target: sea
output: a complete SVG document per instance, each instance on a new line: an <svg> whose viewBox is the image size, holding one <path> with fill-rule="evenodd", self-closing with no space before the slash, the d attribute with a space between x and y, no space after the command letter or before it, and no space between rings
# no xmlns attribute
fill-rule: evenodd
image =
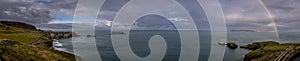
<svg viewBox="0 0 300 61"><path fill-rule="evenodd" d="M135 31L130 31L129 34L130 47L137 56L141 57L145 57L152 53L151 52L150 48L149 50L148 44L149 38L150 38L154 35L159 35L163 37L166 41L167 45L167 50L165 55L162 61L176 61L180 60L178 59L180 55L180 42L181 40L178 31L156 30L137 30ZM79 38L83 40L72 40L72 38L68 39L62 39L54 42L54 47L58 50L64 51L66 52L73 53L73 47L72 43L74 43L82 45L83 47L81 48L85 48L85 44L80 44L81 43L82 43L90 39L86 39L88 38L93 38L96 40L96 44L98 52L102 60L103 61L120 61L113 48L110 31L98 31L94 32L96 33L95 37L86 37L86 35L82 35L79 37L73 37L75 38ZM276 41L282 43L300 42L300 32L279 32L279 38L277 38L275 32L227 32L227 41L225 42L235 42L238 46L245 45L255 42L268 41ZM199 60L197 61L208 61L208 60L210 53L215 53L210 51L210 47L217 46L225 47L227 46L218 45L218 43L212 43L211 38L211 32L207 31L199 31L198 33L200 41L200 47ZM244 57L244 55L250 51L250 50L246 49L242 49L240 48L234 49L226 48L225 53L223 59L223 61L243 61ZM86 61L92 61L94 60L90 60L86 59ZM183 31L186 32L190 32L188 31Z"/></svg>

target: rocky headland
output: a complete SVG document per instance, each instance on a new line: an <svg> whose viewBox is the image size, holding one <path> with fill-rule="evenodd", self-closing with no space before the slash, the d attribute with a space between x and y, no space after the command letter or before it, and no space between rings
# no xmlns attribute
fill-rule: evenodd
<svg viewBox="0 0 300 61"><path fill-rule="evenodd" d="M61 39L73 37L75 34L71 32L52 32L40 30L37 30L35 26L28 24L20 22L2 21L0 21L0 55L1 61L46 61L74 61L76 60L75 55L60 51L55 50L52 45L53 39Z"/></svg>

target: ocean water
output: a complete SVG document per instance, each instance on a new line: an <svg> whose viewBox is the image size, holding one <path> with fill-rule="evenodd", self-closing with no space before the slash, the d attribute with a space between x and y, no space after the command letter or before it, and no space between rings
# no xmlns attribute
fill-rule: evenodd
<svg viewBox="0 0 300 61"><path fill-rule="evenodd" d="M165 56L162 61L178 61L178 59L180 55L180 40L180 36L178 32L179 31L130 31L130 35L129 40L130 38L130 44L132 49L135 54L136 55L140 57L144 57L148 56L151 52L148 46L148 42L150 38L154 35L158 35L162 36L166 40L167 46L167 51ZM280 32L280 40L277 40L276 36L274 32L228 32L227 35L227 42L234 42L238 44L239 45L245 45L254 42L275 40L282 43L293 42L299 42L300 40L300 32ZM112 45L110 31L98 31L97 30L95 39L96 41L98 53L100 54L103 61L120 61L120 60L115 53ZM199 61L207 61L211 52L210 51L211 46L222 46L215 43L211 43L211 37L210 32L199 31L200 46ZM246 49L242 49L236 48L238 49L232 49L226 48L226 50L224 56L224 61L243 61L244 55L250 51ZM63 45L59 46L55 46L57 49L70 52L73 52L72 43L72 42L76 43L80 43L84 42L89 39L84 39L87 38L94 38L92 37L88 37L83 36L79 37L74 37L76 38L80 38L84 40L76 41L72 41L72 39L64 39L57 41ZM81 44L84 49L85 44ZM188 32L190 31L186 31L184 32ZM227 46L223 46L221 47L225 47Z"/></svg>

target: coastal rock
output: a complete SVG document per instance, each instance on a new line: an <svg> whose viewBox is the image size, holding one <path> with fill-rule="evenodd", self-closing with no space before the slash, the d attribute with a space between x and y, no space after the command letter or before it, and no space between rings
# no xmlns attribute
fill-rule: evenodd
<svg viewBox="0 0 300 61"><path fill-rule="evenodd" d="M92 37L92 35L88 35L85 37Z"/></svg>
<svg viewBox="0 0 300 61"><path fill-rule="evenodd" d="M117 32L111 32L111 35L114 35L125 34L124 32L120 32L116 31Z"/></svg>
<svg viewBox="0 0 300 61"><path fill-rule="evenodd" d="M239 46L234 43L234 42L230 42L226 44L229 48L233 48L233 49L238 47Z"/></svg>
<svg viewBox="0 0 300 61"><path fill-rule="evenodd" d="M70 38L76 36L76 34L72 32L48 32L47 38L48 37L52 39L61 39Z"/></svg>
<svg viewBox="0 0 300 61"><path fill-rule="evenodd" d="M218 42L219 45L225 46L227 44L224 42Z"/></svg>

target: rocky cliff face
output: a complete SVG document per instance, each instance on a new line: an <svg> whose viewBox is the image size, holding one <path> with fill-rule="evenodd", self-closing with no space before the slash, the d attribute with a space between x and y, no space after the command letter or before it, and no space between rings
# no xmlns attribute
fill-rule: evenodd
<svg viewBox="0 0 300 61"><path fill-rule="evenodd" d="M36 30L36 27L32 25L24 23L19 22L5 21L0 21L0 23L4 25L16 27L25 29Z"/></svg>
<svg viewBox="0 0 300 61"><path fill-rule="evenodd" d="M61 39L70 38L76 35L74 34L76 33L68 32L47 32L49 33L45 36L52 39Z"/></svg>

